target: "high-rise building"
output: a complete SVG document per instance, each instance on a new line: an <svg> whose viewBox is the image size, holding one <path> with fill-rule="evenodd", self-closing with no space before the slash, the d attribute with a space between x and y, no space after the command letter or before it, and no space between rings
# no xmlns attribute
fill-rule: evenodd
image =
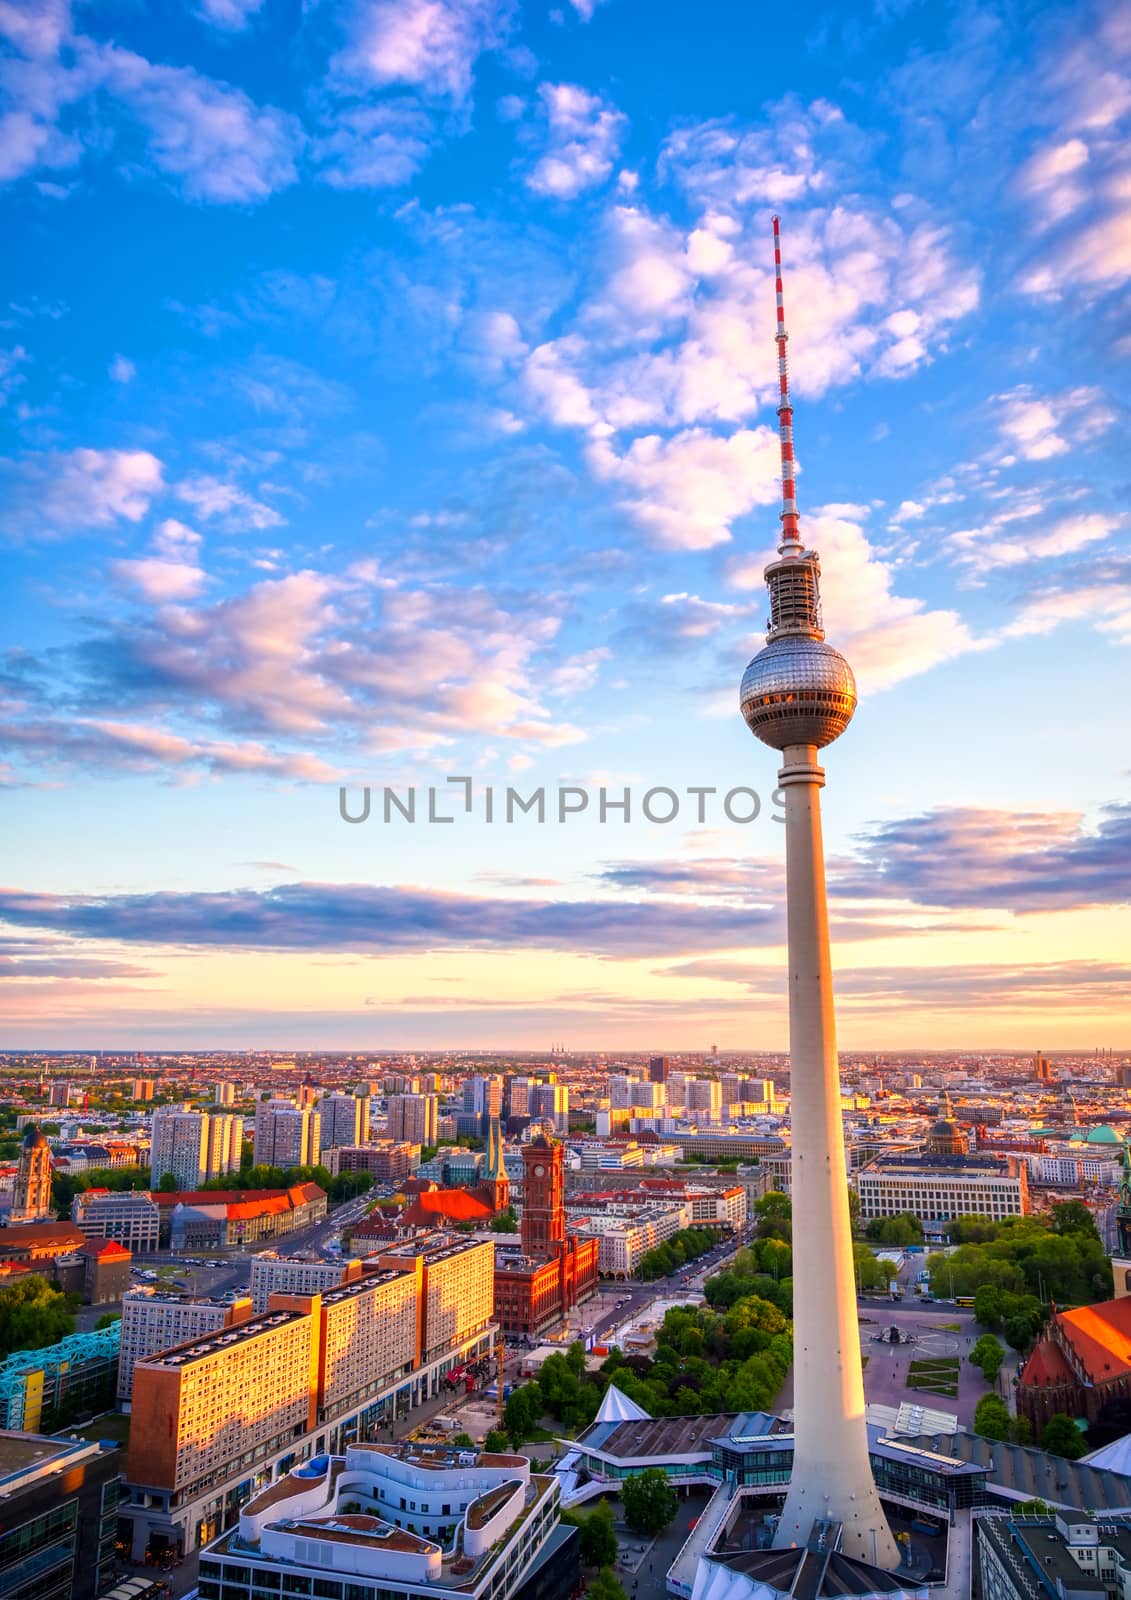
<svg viewBox="0 0 1131 1600"><path fill-rule="evenodd" d="M524 1118L530 1116L530 1096L532 1081L528 1076L508 1076L505 1081L505 1089L504 1112L508 1118Z"/></svg>
<svg viewBox="0 0 1131 1600"><path fill-rule="evenodd" d="M436 1094L404 1094L391 1096L388 1102L388 1135L391 1140L424 1146L436 1146L437 1140L438 1101Z"/></svg>
<svg viewBox="0 0 1131 1600"><path fill-rule="evenodd" d="M367 1143L370 1135L370 1110L368 1096L360 1096L350 1093L334 1093L324 1097L319 1106L321 1121L321 1146L323 1150L345 1146L357 1146Z"/></svg>
<svg viewBox="0 0 1131 1600"><path fill-rule="evenodd" d="M250 1475L265 1484L297 1462L375 1437L394 1417L439 1394L448 1373L486 1355L493 1342L493 1245L448 1234L434 1234L390 1248L376 1270L357 1272L355 1263L344 1264L342 1283L316 1289L305 1280L269 1294L267 1311L135 1360L126 1501L120 1514L132 1525L134 1558L142 1559L154 1539L187 1551L231 1526L244 1499L242 1489Z"/></svg>
<svg viewBox="0 0 1131 1600"><path fill-rule="evenodd" d="M141 1286L131 1290L122 1297L121 1338L116 1400L122 1409L129 1411L132 1403L134 1367L137 1361L215 1331L248 1320L252 1314L252 1300L247 1296L232 1296L225 1300L198 1299L187 1294Z"/></svg>
<svg viewBox="0 0 1131 1600"><path fill-rule="evenodd" d="M669 1075L670 1067L670 1059L665 1056L650 1057L649 1066L649 1077L652 1082L666 1083Z"/></svg>
<svg viewBox="0 0 1131 1600"><path fill-rule="evenodd" d="M794 1243L794 1455L789 1488L774 1540L777 1547L806 1549L813 1535L836 1539L844 1556L892 1570L901 1559L877 1493L869 1459L837 1054L820 802L825 776L816 756L847 728L856 707L856 685L849 664L826 642L821 622L818 557L802 545L795 497L791 406L788 381L779 230L776 216L774 230L783 494L778 557L764 571L771 601L767 644L747 666L739 692L742 716L755 736L783 755L778 787L784 792L785 812Z"/></svg>
<svg viewBox="0 0 1131 1600"><path fill-rule="evenodd" d="M569 1102L569 1091L567 1086L556 1083L536 1084L531 1091L531 1121L550 1121L557 1132L563 1135L568 1132Z"/></svg>
<svg viewBox="0 0 1131 1600"><path fill-rule="evenodd" d="M232 1106L237 1098L237 1085L230 1081L225 1080L217 1083L214 1088L214 1102L221 1106Z"/></svg>
<svg viewBox="0 0 1131 1600"><path fill-rule="evenodd" d="M37 1222L54 1216L51 1198L52 1164L50 1149L46 1137L36 1125L27 1128L21 1147L13 1193L13 1200L10 1217L13 1222Z"/></svg>
<svg viewBox="0 0 1131 1600"><path fill-rule="evenodd" d="M460 1132L480 1137L485 1136L490 1118L502 1114L502 1078L495 1076L472 1076L465 1079L462 1088L462 1109L456 1119Z"/></svg>
<svg viewBox="0 0 1131 1600"><path fill-rule="evenodd" d="M205 1114L169 1109L160 1109L154 1112L151 1129L151 1185L158 1188L164 1175L171 1174L178 1190L194 1191L203 1181L239 1169L242 1141L242 1119L229 1114Z"/></svg>
<svg viewBox="0 0 1131 1600"><path fill-rule="evenodd" d="M254 1133L254 1157L256 1164L274 1166L285 1169L303 1165L318 1165L321 1157L321 1118L319 1112L307 1106L301 1108L290 1101L270 1098L257 1102Z"/></svg>
<svg viewBox="0 0 1131 1600"><path fill-rule="evenodd" d="M717 1080L710 1079L692 1078L688 1084L687 1111L703 1115L708 1122L717 1122L721 1114L721 1086Z"/></svg>
<svg viewBox="0 0 1131 1600"><path fill-rule="evenodd" d="M131 1084L131 1098L136 1101L145 1102L153 1100L155 1092L155 1079L135 1078Z"/></svg>

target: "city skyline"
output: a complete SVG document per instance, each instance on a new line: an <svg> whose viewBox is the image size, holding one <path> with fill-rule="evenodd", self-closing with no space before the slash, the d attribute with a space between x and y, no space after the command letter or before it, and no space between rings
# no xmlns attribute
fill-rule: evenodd
<svg viewBox="0 0 1131 1600"><path fill-rule="evenodd" d="M785 1050L784 831L773 818L774 764L739 728L732 684L764 633L761 572L778 537L771 212L785 216L804 540L822 556L826 626L857 672L862 702L838 769L827 843L840 1044L847 1051L1128 1047L1131 827L1118 693L1079 691L1117 678L1131 634L1126 504L1131 9L1043 5L1022 22L991 5L839 7L816 21L709 3L690 34L665 7L645 40L627 0L575 0L547 13L491 0L365 0L299 17L275 0L205 0L172 19L47 0L1 11L0 200L13 250L0 300L0 527L11 582L0 730L9 865L0 894L0 1041L13 1048L531 1049L553 1038L576 1050ZM517 790L717 788L710 822L558 822L342 823L339 786L442 787L455 774ZM745 785L762 799L748 827L719 816L718 798Z"/></svg>

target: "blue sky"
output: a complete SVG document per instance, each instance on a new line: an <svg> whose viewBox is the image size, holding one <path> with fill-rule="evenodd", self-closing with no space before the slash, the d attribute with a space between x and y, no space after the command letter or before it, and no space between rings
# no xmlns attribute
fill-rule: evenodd
<svg viewBox="0 0 1131 1600"><path fill-rule="evenodd" d="M1131 835L1122 680L1131 643L1126 372L1131 346L1131 6L873 4L815 9L577 1L556 7L482 0L27 4L0 4L0 201L6 250L0 273L0 506L7 652L0 687L8 890L0 894L0 976L8 1043L358 1045L783 1046L780 827L683 813L676 824L485 825L479 809L448 828L341 824L337 786L435 784L458 772L495 787L751 785L769 802L775 762L737 719L736 685L765 620L761 573L777 527L771 213L782 212L803 533L822 553L826 628L856 668L862 700L854 726L829 755L826 811L844 1042L855 1047L1127 1044Z"/></svg>

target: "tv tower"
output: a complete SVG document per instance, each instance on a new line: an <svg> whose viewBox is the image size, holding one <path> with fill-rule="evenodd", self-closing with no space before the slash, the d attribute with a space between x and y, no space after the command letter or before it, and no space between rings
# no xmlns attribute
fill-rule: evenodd
<svg viewBox="0 0 1131 1600"><path fill-rule="evenodd" d="M741 713L754 736L783 754L779 782L785 797L791 1091L794 1287L794 1456L790 1484L775 1538L776 1547L807 1546L815 1531L828 1538L840 1523L839 1548L848 1556L890 1570L901 1561L873 1480L868 1451L834 1013L820 801L825 775L816 754L846 729L857 705L855 680L846 660L825 641L820 612L819 557L801 544L796 501L779 221L773 217L782 481L780 557L764 569L771 603L766 646L749 662L740 686Z"/></svg>

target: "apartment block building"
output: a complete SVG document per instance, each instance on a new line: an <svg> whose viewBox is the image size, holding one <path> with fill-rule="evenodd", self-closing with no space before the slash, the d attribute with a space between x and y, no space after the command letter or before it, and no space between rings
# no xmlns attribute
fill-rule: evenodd
<svg viewBox="0 0 1131 1600"><path fill-rule="evenodd" d="M425 1362L430 1361L481 1333L491 1323L494 1307L494 1244L487 1241L458 1241L458 1236L438 1235L434 1242L413 1240L383 1251L377 1259L380 1267L418 1272L422 1286L421 1356Z"/></svg>
<svg viewBox="0 0 1131 1600"><path fill-rule="evenodd" d="M173 1175L179 1190L195 1190L202 1182L239 1168L242 1140L242 1119L225 1113L207 1114L171 1109L160 1109L153 1114L151 1133L151 1183L156 1189L165 1175Z"/></svg>
<svg viewBox="0 0 1131 1600"><path fill-rule="evenodd" d="M389 1139L376 1141L359 1147L343 1147L337 1151L337 1169L339 1173L362 1171L369 1172L375 1183L400 1182L412 1176L420 1167L421 1146L417 1143Z"/></svg>
<svg viewBox="0 0 1131 1600"><path fill-rule="evenodd" d="M255 1315L267 1311L271 1294L306 1295L325 1292L361 1275L361 1262L355 1259L343 1262L307 1261L267 1251L253 1256L248 1291Z"/></svg>
<svg viewBox="0 0 1131 1600"><path fill-rule="evenodd" d="M321 1115L309 1106L300 1106L288 1100L268 1099L257 1103L254 1128L254 1159L257 1164L271 1165L285 1169L302 1165L318 1165L321 1155Z"/></svg>
<svg viewBox="0 0 1131 1600"><path fill-rule="evenodd" d="M368 1095L363 1096L350 1093L331 1093L319 1103L318 1109L321 1120L321 1147L323 1151L344 1146L366 1145L370 1136L370 1108Z"/></svg>
<svg viewBox="0 0 1131 1600"><path fill-rule="evenodd" d="M253 1310L251 1297L233 1296L223 1300L208 1300L149 1287L140 1287L129 1292L122 1298L121 1339L116 1396L119 1407L128 1413L131 1409L134 1371L137 1361L249 1319Z"/></svg>
<svg viewBox="0 0 1131 1600"><path fill-rule="evenodd" d="M325 1291L270 1293L267 1310L181 1345L138 1359L133 1366L132 1426L123 1517L132 1524L135 1560L156 1543L190 1551L232 1525L247 1499L299 1462L374 1436L393 1418L441 1392L448 1372L489 1351L495 1334L492 1311L493 1246L453 1235L437 1235L391 1251L392 1260Z"/></svg>
<svg viewBox="0 0 1131 1600"><path fill-rule="evenodd" d="M387 1131L390 1140L423 1146L433 1146L437 1143L438 1098L435 1094L401 1094L391 1096L388 1102Z"/></svg>
<svg viewBox="0 0 1131 1600"><path fill-rule="evenodd" d="M148 1493L190 1503L233 1477L246 1479L277 1452L280 1442L296 1442L313 1429L317 1418L318 1322L302 1309L282 1307L195 1341L138 1360L134 1367L134 1405L127 1465L128 1482ZM199 1531L212 1538L218 1526Z"/></svg>

